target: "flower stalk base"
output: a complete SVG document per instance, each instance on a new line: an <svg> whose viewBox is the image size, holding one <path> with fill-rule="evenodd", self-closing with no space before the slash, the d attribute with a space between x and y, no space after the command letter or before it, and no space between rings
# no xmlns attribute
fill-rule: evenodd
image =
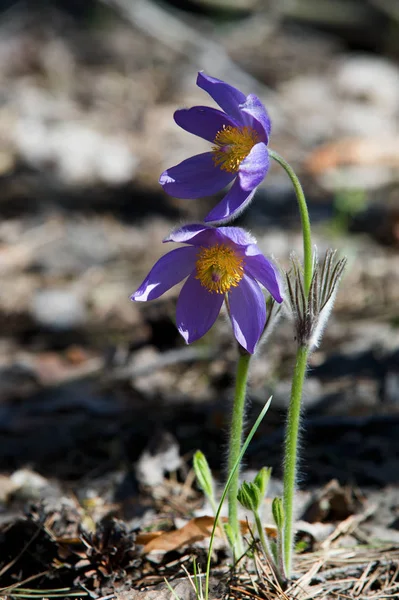
<svg viewBox="0 0 399 600"><path fill-rule="evenodd" d="M228 473L231 473L239 457L241 449L243 432L245 400L250 360L251 355L244 351L239 354L237 369L235 395L231 420L228 457ZM228 493L228 519L234 545L233 550L234 558L236 559L243 554L243 545L238 516L238 503L237 496L239 488L239 467L235 472L230 485Z"/></svg>
<svg viewBox="0 0 399 600"><path fill-rule="evenodd" d="M294 513L293 509L297 470L297 463L301 402L303 387L306 371L309 353L309 348L302 346L298 348L292 384L290 402L288 411L285 440L284 467L284 486L283 497L284 519L283 550L284 565L286 575L289 579L291 573L294 531L293 530Z"/></svg>

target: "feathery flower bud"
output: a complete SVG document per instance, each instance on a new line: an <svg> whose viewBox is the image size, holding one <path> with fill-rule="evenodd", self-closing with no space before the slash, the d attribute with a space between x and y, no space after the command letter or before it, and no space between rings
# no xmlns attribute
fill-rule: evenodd
<svg viewBox="0 0 399 600"><path fill-rule="evenodd" d="M288 298L294 320L296 332L296 338L299 346L307 346L311 351L319 345L325 327L333 306L339 283L347 261L345 257L336 261L336 250L329 249L323 261L320 265L316 250L314 256L313 275L308 296L305 295L302 267L296 255L291 255L292 268L286 275Z"/></svg>

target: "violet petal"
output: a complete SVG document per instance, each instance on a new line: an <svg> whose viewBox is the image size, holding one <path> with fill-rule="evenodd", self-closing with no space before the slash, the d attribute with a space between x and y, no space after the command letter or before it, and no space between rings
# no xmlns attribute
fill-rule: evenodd
<svg viewBox="0 0 399 600"><path fill-rule="evenodd" d="M205 218L204 221L207 222L220 223L225 222L239 215L249 203L252 200L255 190L249 192L242 189L239 178L238 177L226 195Z"/></svg>
<svg viewBox="0 0 399 600"><path fill-rule="evenodd" d="M198 72L197 85L208 93L219 106L229 115L235 119L241 124L243 123L240 105L244 104L246 100L246 96L236 88L216 78L209 76L202 72Z"/></svg>
<svg viewBox="0 0 399 600"><path fill-rule="evenodd" d="M256 281L247 275L245 275L238 286L230 290L229 294L230 316L233 328L234 334L238 342L250 353L254 353L256 345L263 331L266 320L266 308L265 299L261 289Z"/></svg>
<svg viewBox="0 0 399 600"><path fill-rule="evenodd" d="M211 293L203 286L193 273L187 280L182 288L181 292L178 299L176 311L176 320L179 331L187 343L191 343L202 337L213 325L219 313L224 300L224 294Z"/></svg>
<svg viewBox="0 0 399 600"><path fill-rule="evenodd" d="M184 243L199 246L209 246L216 243L221 243L223 237L219 229L208 225L193 223L195 224L190 224L177 228L170 233L163 241L168 242Z"/></svg>
<svg viewBox="0 0 399 600"><path fill-rule="evenodd" d="M218 227L218 231L222 234L227 237L236 244L244 246L256 244L256 239L248 232L238 227Z"/></svg>
<svg viewBox="0 0 399 600"><path fill-rule="evenodd" d="M239 124L225 113L214 108L203 106L196 106L189 109L183 109L177 110L174 114L175 121L180 127L189 132L213 143L217 134L225 126L237 127Z"/></svg>
<svg viewBox="0 0 399 600"><path fill-rule="evenodd" d="M235 175L222 170L213 163L213 155L210 151L202 154L196 155L163 172L159 180L160 183L168 194L177 198L195 199L204 196L212 195L224 188L232 181Z"/></svg>
<svg viewBox="0 0 399 600"><path fill-rule="evenodd" d="M261 137L261 141L267 144L271 133L271 121L266 109L263 104L257 96L253 94L247 96L245 103L239 108L244 114L243 118L246 122L246 124L256 130Z"/></svg>
<svg viewBox="0 0 399 600"><path fill-rule="evenodd" d="M197 249L193 247L176 248L159 259L138 289L130 298L134 301L145 301L157 298L190 274L195 268Z"/></svg>
<svg viewBox="0 0 399 600"><path fill-rule="evenodd" d="M283 287L280 274L275 265L261 254L260 250L254 244L246 249L245 268L248 273L265 287L273 297L279 303L283 301ZM257 249L258 253L254 254Z"/></svg>
<svg viewBox="0 0 399 600"><path fill-rule="evenodd" d="M239 175L238 175L242 189L248 192L253 190L262 182L266 175L269 168L269 157L267 147L263 142L257 144L253 147L248 155L241 163L239 169Z"/></svg>

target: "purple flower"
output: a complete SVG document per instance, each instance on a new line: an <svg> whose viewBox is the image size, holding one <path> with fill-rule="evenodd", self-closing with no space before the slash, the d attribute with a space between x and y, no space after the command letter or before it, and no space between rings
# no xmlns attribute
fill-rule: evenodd
<svg viewBox="0 0 399 600"><path fill-rule="evenodd" d="M178 299L176 313L177 328L187 343L194 342L203 336L215 321L225 300L236 339L248 352L253 353L264 328L266 319L266 308L265 299L259 283L267 289L277 302L282 302L282 288L278 271L274 265L262 255L252 236L240 228L230 227L216 227L200 224L191 224L174 230L164 241L188 244L173 250L159 259L141 285L130 298L135 301L144 301L156 299L180 281L187 277Z"/></svg>
<svg viewBox="0 0 399 600"><path fill-rule="evenodd" d="M271 123L265 108L257 96L251 94L247 96L229 84L200 72L197 78L197 85L209 93L222 110L201 106L178 110L174 114L175 122L185 130L213 143L212 151L194 156L163 172L159 181L168 194L174 197L192 199L214 194L235 181L224 198L205 218L205 222L224 222L238 215L250 202L257 187L266 176L269 166L269 158L267 146L271 130Z"/></svg>

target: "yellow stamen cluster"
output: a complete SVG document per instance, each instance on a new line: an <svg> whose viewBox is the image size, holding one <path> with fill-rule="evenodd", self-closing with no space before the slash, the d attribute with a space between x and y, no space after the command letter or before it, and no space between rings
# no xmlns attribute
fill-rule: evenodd
<svg viewBox="0 0 399 600"><path fill-rule="evenodd" d="M247 157L254 145L259 142L259 135L255 130L247 126L241 127L224 126L217 134L214 141L215 145L212 149L214 163L223 170L234 173L237 172L242 161Z"/></svg>
<svg viewBox="0 0 399 600"><path fill-rule="evenodd" d="M202 247L197 255L196 268L196 277L209 292L214 292L222 294L227 293L231 287L236 287L244 276L243 259L235 250L225 244L216 244L209 247Z"/></svg>

